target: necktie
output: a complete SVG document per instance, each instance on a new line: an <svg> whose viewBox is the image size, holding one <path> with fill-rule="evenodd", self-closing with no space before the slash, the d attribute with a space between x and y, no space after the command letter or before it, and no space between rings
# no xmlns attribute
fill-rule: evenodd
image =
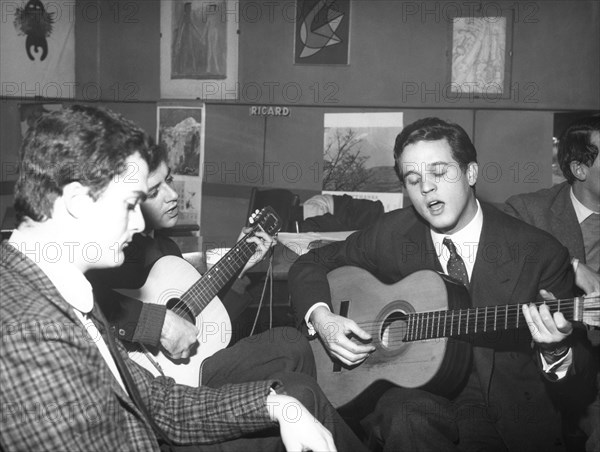
<svg viewBox="0 0 600 452"><path fill-rule="evenodd" d="M463 260L457 252L456 248L453 242L447 237L443 239L443 243L448 249L450 254L447 266L447 271L449 276L468 287L469 281L467 270Z"/></svg>
<svg viewBox="0 0 600 452"><path fill-rule="evenodd" d="M592 213L581 223L581 227L585 250L585 254L586 264L590 266L593 270L598 270L600 266L600 214Z"/></svg>
<svg viewBox="0 0 600 452"><path fill-rule="evenodd" d="M108 348L115 362L128 393L152 429L159 442L169 445L172 444L166 435L158 425L154 421L150 415L146 406L142 399L131 374L124 360L119 351L108 323L105 317L95 302L93 308L90 314L95 319L101 324L104 330Z"/></svg>

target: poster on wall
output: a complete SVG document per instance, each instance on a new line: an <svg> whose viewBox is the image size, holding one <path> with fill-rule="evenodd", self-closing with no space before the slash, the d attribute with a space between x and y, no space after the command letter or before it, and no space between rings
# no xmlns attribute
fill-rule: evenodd
<svg viewBox="0 0 600 452"><path fill-rule="evenodd" d="M202 177L200 169L203 165L204 151L204 107L158 106L157 111L157 141L167 149L169 167L174 178L172 186L179 195L178 201L179 215L178 224L200 224Z"/></svg>
<svg viewBox="0 0 600 452"><path fill-rule="evenodd" d="M332 64L345 65L349 63L350 10L350 0L296 0L295 49L295 64Z"/></svg>
<svg viewBox="0 0 600 452"><path fill-rule="evenodd" d="M2 2L2 11L0 23L0 66L1 96L28 98L41 97L49 99L60 98L73 98L75 94L75 46L74 37L75 15L74 2L70 0L31 0L20 2Z"/></svg>
<svg viewBox="0 0 600 452"><path fill-rule="evenodd" d="M213 100L237 100L238 64L238 15L235 10L240 7L237 1L229 0L161 0L161 30L160 75L161 98L170 98Z"/></svg>
<svg viewBox="0 0 600 452"><path fill-rule="evenodd" d="M386 212L402 207L403 196L401 184L394 170L393 149L396 137L403 128L403 112L386 112L384 113L330 113L324 115L324 166L322 188L324 194L339 195L347 194L355 198L364 199L381 200Z"/></svg>
<svg viewBox="0 0 600 452"><path fill-rule="evenodd" d="M450 84L451 93L466 95L480 94L485 96L504 97L509 96L512 48L512 17L509 12L505 15L489 17L456 17L451 21Z"/></svg>

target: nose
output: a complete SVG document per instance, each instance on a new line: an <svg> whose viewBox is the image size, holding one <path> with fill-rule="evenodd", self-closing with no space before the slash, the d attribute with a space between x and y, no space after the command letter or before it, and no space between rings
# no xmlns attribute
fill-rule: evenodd
<svg viewBox="0 0 600 452"><path fill-rule="evenodd" d="M426 194L436 189L436 185L432 175L425 175L421 180L420 189L421 187L421 192L422 194Z"/></svg>
<svg viewBox="0 0 600 452"><path fill-rule="evenodd" d="M166 200L169 202L176 201L178 198L178 193L169 185L165 185L167 190Z"/></svg>
<svg viewBox="0 0 600 452"><path fill-rule="evenodd" d="M145 227L145 221L142 214L140 204L137 204L133 210L131 214L129 225L131 230L135 233L143 231Z"/></svg>

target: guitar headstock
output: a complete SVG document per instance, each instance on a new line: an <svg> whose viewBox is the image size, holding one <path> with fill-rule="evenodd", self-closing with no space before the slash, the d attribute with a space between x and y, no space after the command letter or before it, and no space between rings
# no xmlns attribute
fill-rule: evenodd
<svg viewBox="0 0 600 452"><path fill-rule="evenodd" d="M253 213L249 220L249 222L254 230L259 226L264 230L267 234L272 235L276 234L281 229L282 223L281 219L271 206L267 206Z"/></svg>

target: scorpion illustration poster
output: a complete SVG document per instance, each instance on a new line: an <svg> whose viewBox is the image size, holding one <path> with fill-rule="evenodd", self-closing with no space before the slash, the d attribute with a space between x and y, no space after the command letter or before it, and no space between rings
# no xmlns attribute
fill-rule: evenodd
<svg viewBox="0 0 600 452"><path fill-rule="evenodd" d="M0 63L1 95L19 97L42 97L47 99L62 98L73 98L75 94L74 34L75 16L74 2L70 0L24 0L20 2L3 2L2 17L0 24Z"/></svg>
<svg viewBox="0 0 600 452"><path fill-rule="evenodd" d="M237 10L240 2L227 0L162 0L161 8L161 98L187 98L211 100L237 100L238 39L237 34Z"/></svg>
<svg viewBox="0 0 600 452"><path fill-rule="evenodd" d="M204 143L204 107L158 106L157 111L157 142L162 144L168 151L168 163L174 177L173 187L179 196L178 205L180 214L178 224L199 224L200 218L201 191L202 185L202 175L199 169L203 167Z"/></svg>

